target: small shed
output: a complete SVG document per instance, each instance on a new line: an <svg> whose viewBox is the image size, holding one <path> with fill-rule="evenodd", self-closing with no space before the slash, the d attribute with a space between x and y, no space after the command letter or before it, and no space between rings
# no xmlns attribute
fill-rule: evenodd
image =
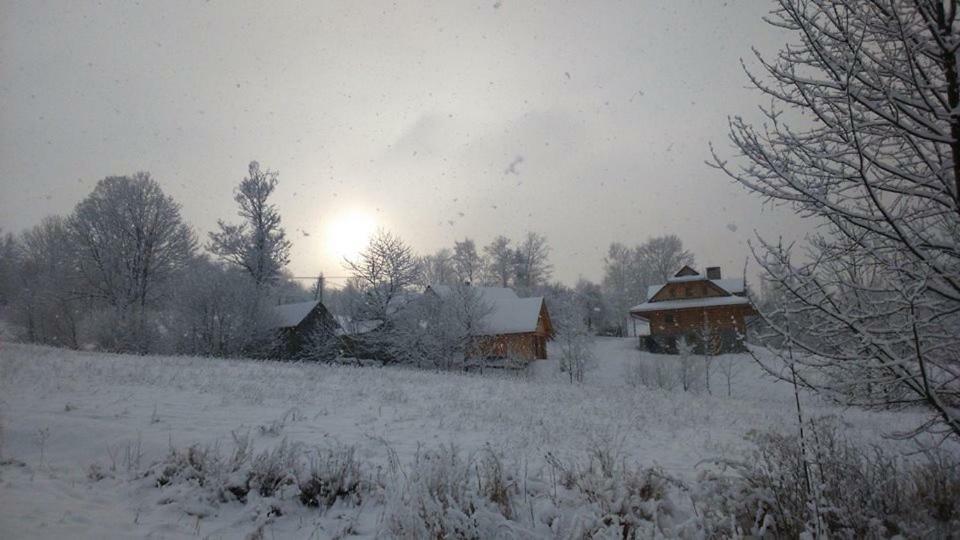
<svg viewBox="0 0 960 540"><path fill-rule="evenodd" d="M303 358L310 355L310 349L322 342L332 343L337 339L340 328L338 323L321 302L317 301L275 305L272 310L274 327L277 331L277 343L275 349L279 357L288 359Z"/></svg>
<svg viewBox="0 0 960 540"><path fill-rule="evenodd" d="M543 297L519 298L511 288L499 287L469 286L479 294L482 302L489 307L489 311L484 317L475 338L475 345L478 356L490 359L519 359L524 360L547 359L547 350L546 343L553 338L554 332L547 307ZM427 288L427 293L437 294L441 299L451 297L452 287L444 285L432 285Z"/></svg>
<svg viewBox="0 0 960 540"><path fill-rule="evenodd" d="M744 338L746 334L746 318L757 314L746 295L744 278L723 279L720 267L709 267L705 276L688 266L684 266L664 284L652 286L648 289L648 300L630 309L630 316L649 322L650 334L639 338L642 347L650 351L676 353L679 340L687 340L702 352L705 347L712 353L739 351L744 350Z"/></svg>

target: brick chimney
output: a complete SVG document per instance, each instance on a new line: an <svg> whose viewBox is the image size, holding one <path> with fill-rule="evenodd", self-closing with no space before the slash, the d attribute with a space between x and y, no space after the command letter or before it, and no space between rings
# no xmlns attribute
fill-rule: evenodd
<svg viewBox="0 0 960 540"><path fill-rule="evenodd" d="M706 267L706 278L713 280L717 280L722 279L721 267L716 266L714 267Z"/></svg>

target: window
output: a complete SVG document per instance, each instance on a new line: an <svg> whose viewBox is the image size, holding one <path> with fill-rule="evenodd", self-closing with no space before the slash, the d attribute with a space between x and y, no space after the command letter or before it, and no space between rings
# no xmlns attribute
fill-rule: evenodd
<svg viewBox="0 0 960 540"><path fill-rule="evenodd" d="M674 324L675 322L674 317L672 314L669 314L665 315L665 322L668 324Z"/></svg>

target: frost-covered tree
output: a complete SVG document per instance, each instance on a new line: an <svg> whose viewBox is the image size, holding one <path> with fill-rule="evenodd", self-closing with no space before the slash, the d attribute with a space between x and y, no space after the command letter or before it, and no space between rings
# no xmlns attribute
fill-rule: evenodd
<svg viewBox="0 0 960 540"><path fill-rule="evenodd" d="M76 255L77 270L83 281L85 295L108 305L111 312L103 329L115 337L114 347L142 352L149 351L148 311L156 308L163 296L165 286L181 272L196 250L196 239L191 229L181 218L179 205L169 196L164 194L158 183L143 171L130 176L109 177L99 181L92 193L78 204L66 223Z"/></svg>
<svg viewBox="0 0 960 540"><path fill-rule="evenodd" d="M552 275L552 266L549 262L550 247L545 236L535 232L529 232L523 240L518 243L513 253L513 278L515 286L522 291L528 291L532 288L546 283Z"/></svg>
<svg viewBox="0 0 960 540"><path fill-rule="evenodd" d="M601 285L592 282L581 277L575 285L574 292L578 308L581 314L581 319L585 321L588 332L594 333L599 329L605 328L609 324L610 318L610 310L605 300Z"/></svg>
<svg viewBox="0 0 960 540"><path fill-rule="evenodd" d="M46 218L38 225L24 232L16 244L15 267L10 269L16 275L15 292L10 296L13 317L25 330L28 341L76 348L80 345L79 326L82 315L82 301L79 289L74 243L62 217L54 216Z"/></svg>
<svg viewBox="0 0 960 540"><path fill-rule="evenodd" d="M281 226L281 216L275 205L267 202L278 183L278 172L261 169L259 162L253 161L248 166L248 176L243 179L235 190L234 199L239 206L238 215L245 221L237 226L218 221L218 230L209 234L208 250L222 260L245 270L259 287L273 283L281 276L281 272L288 262L291 244Z"/></svg>
<svg viewBox="0 0 960 540"><path fill-rule="evenodd" d="M570 383L583 383L586 372L593 367L595 360L593 349L593 338L584 324L575 324L567 325L566 329L558 334L557 339L559 343L559 369L568 376Z"/></svg>
<svg viewBox="0 0 960 540"><path fill-rule="evenodd" d="M684 249L682 241L675 234L649 238L643 243L632 248L620 243L612 243L604 260L604 275L603 284L606 301L614 313L613 318L617 330L623 332L624 326L628 321L628 308L646 300L647 286L663 283L684 265L694 265L694 257L688 250Z"/></svg>
<svg viewBox="0 0 960 540"><path fill-rule="evenodd" d="M507 237L500 235L483 248L484 256L486 260L486 283L494 286L506 287L510 285L514 267L514 253L510 245L511 241Z"/></svg>
<svg viewBox="0 0 960 540"><path fill-rule="evenodd" d="M615 241L609 246L607 255L603 262L604 269L603 288L607 301L614 313L613 323L617 332L622 336L626 321L628 309L643 300L635 295L632 285L638 278L639 269L636 264L635 250Z"/></svg>
<svg viewBox="0 0 960 540"><path fill-rule="evenodd" d="M5 305L9 303L13 297L17 288L15 284L19 256L17 243L13 235L9 232L0 236L0 305Z"/></svg>
<svg viewBox="0 0 960 540"><path fill-rule="evenodd" d="M442 284L446 285L455 283L456 279L453 263L453 254L449 248L442 248L432 255L428 255L421 258L420 263L421 274L420 281L420 285L424 287L434 284Z"/></svg>
<svg viewBox="0 0 960 540"><path fill-rule="evenodd" d="M694 255L684 248L681 239L674 234L651 238L636 248L636 275L642 280L644 285L664 283L678 270L685 265L694 265Z"/></svg>
<svg viewBox="0 0 960 540"><path fill-rule="evenodd" d="M355 261L345 259L344 266L352 275L354 285L362 294L363 300L359 315L366 319L382 321L389 321L391 313L400 308L397 303L402 301L402 297L417 282L420 271L418 259L413 253L411 248L400 238L385 230L378 230L370 239L368 245Z"/></svg>
<svg viewBox="0 0 960 540"><path fill-rule="evenodd" d="M174 316L171 323L176 335L173 349L181 353L209 356L240 356L258 353L272 337L273 331L266 299L263 295L257 294L256 285L241 269L212 262L204 258L199 258L191 262L174 293L176 301L172 309Z"/></svg>
<svg viewBox="0 0 960 540"><path fill-rule="evenodd" d="M475 243L472 239L466 238L462 241L455 241L452 261L455 274L459 283L464 283L475 284L481 281L483 274L483 259L477 254Z"/></svg>
<svg viewBox="0 0 960 540"><path fill-rule="evenodd" d="M441 369L462 369L476 356L478 344L486 330L486 319L492 309L476 287L464 284L454 284L442 294L427 293L410 309L405 312L394 331L393 348L396 356L419 367L433 367Z"/></svg>
<svg viewBox="0 0 960 540"><path fill-rule="evenodd" d="M931 430L960 439L960 183L960 26L957 1L908 0L781 0L767 21L796 35L797 42L770 59L757 53L760 71L747 73L753 85L772 99L760 128L737 116L730 120L730 137L740 156L731 162L715 154L713 164L763 198L785 204L822 224L800 257L775 242L760 241L755 256L783 298L775 309L764 312L765 322L780 341L781 358L795 367L801 383L846 404L876 408L919 407L929 411L929 419L910 434Z"/></svg>

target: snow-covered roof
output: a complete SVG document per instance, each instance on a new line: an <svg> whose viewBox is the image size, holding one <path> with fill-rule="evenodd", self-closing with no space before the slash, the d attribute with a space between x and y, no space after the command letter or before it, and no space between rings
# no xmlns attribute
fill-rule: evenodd
<svg viewBox="0 0 960 540"><path fill-rule="evenodd" d="M704 276L700 275L685 275L683 276L677 276L669 277L667 281L669 283L676 283L698 281L700 281L708 279Z"/></svg>
<svg viewBox="0 0 960 540"><path fill-rule="evenodd" d="M272 307L274 323L276 328L289 328L298 326L314 308L320 302L316 301L295 303L279 305Z"/></svg>
<svg viewBox="0 0 960 540"><path fill-rule="evenodd" d="M355 320L351 317L347 315L333 315L334 320L337 322L339 327L334 331L337 336L365 334L374 330L382 325L382 321L376 320Z"/></svg>
<svg viewBox="0 0 960 540"><path fill-rule="evenodd" d="M515 298L501 298L488 302L492 309L484 318L482 324L483 328L482 335L489 335L523 333L532 332L536 330L543 301L543 297Z"/></svg>
<svg viewBox="0 0 960 540"><path fill-rule="evenodd" d="M712 297L681 299L655 302L646 302L633 307L629 310L631 314L637 314L648 313L654 311L692 309L721 306L742 305L750 305L749 299L739 296L720 296L718 297Z"/></svg>
<svg viewBox="0 0 960 540"><path fill-rule="evenodd" d="M532 332L536 330L543 298L539 297L519 298L511 288L478 286L470 285L470 289L478 293L483 303L490 307L490 311L484 318L482 322L482 335L490 335ZM432 285L428 287L443 299L453 293L454 287L446 285Z"/></svg>

